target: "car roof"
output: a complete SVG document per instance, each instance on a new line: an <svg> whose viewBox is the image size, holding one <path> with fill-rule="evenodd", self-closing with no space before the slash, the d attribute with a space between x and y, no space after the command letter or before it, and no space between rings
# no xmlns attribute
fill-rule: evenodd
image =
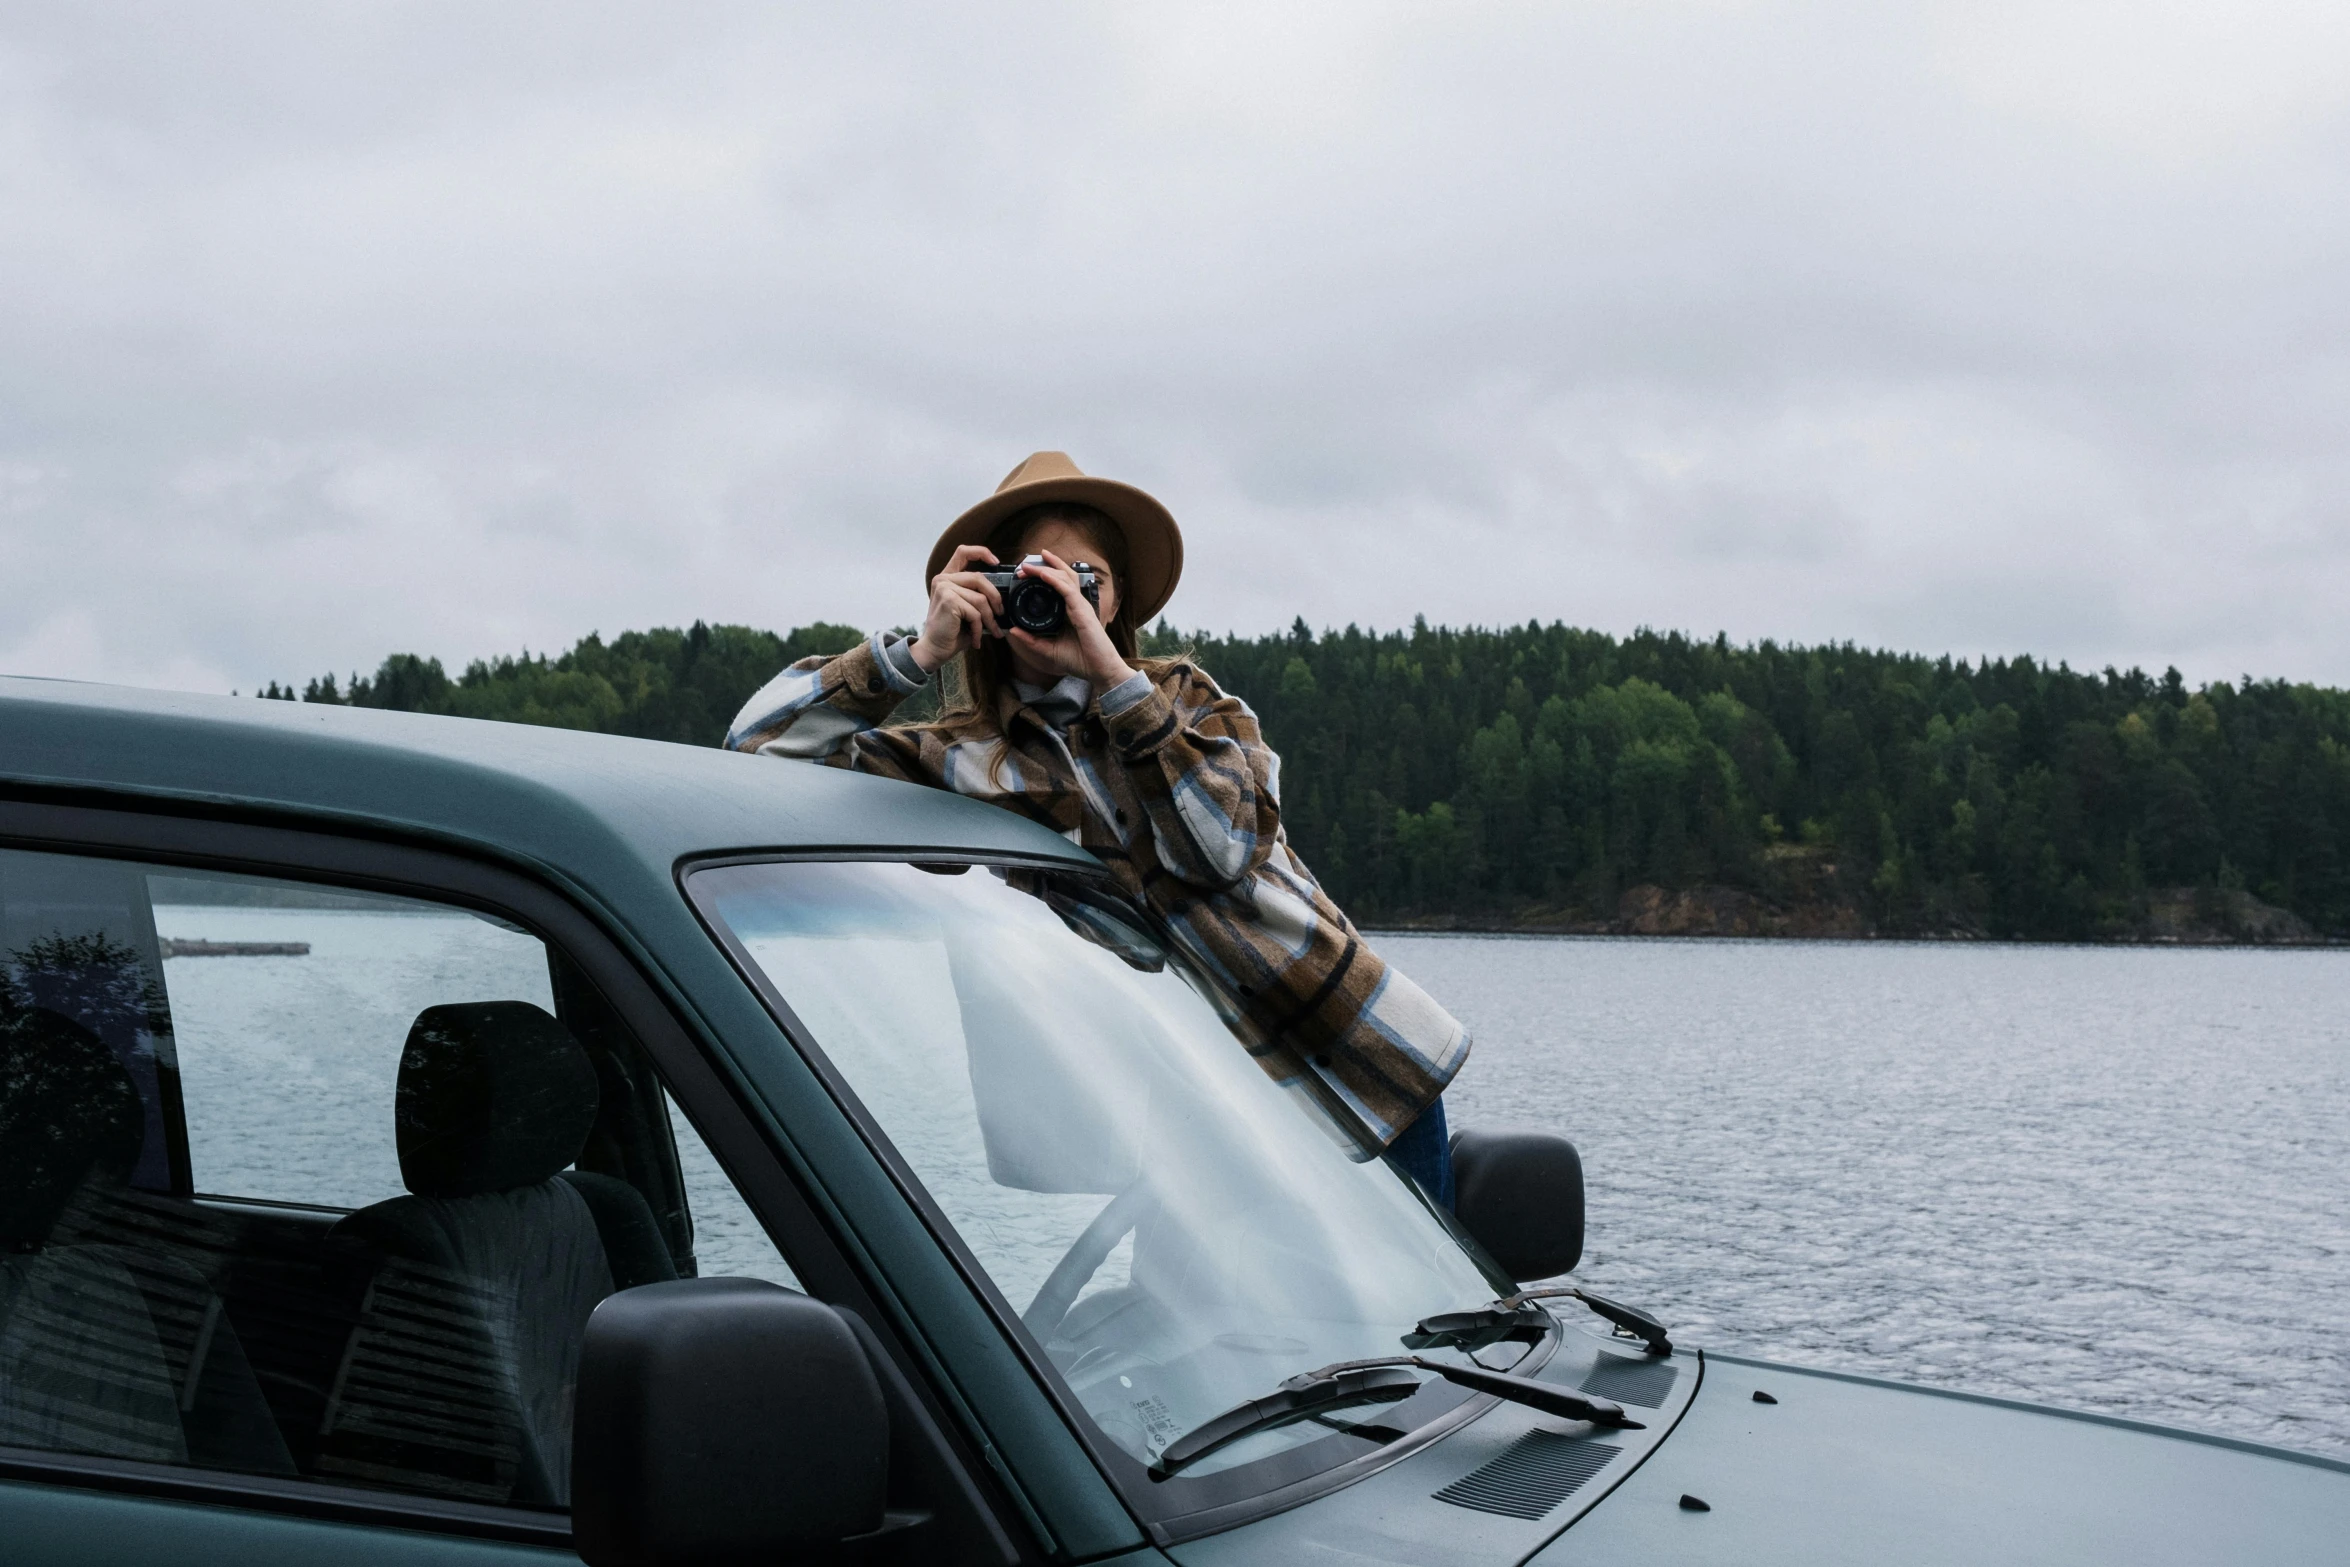
<svg viewBox="0 0 2350 1567"><path fill-rule="evenodd" d="M0 676L0 782L172 800L368 829L525 859L591 883L614 856L667 877L682 858L709 855L821 849L1006 853L1096 864L1068 840L1011 812L935 789L720 749L486 720Z"/></svg>

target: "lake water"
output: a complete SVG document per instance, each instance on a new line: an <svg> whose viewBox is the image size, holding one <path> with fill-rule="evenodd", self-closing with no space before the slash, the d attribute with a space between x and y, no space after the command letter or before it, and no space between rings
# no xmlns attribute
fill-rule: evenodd
<svg viewBox="0 0 2350 1567"><path fill-rule="evenodd" d="M2335 1455L2350 1453L2350 952L1379 935L1373 944L1463 1018L1479 1042L1445 1102L1454 1127L1515 1124L1566 1132L1584 1153L1591 1225L1580 1283L1658 1312L1690 1344L2152 1420Z"/></svg>

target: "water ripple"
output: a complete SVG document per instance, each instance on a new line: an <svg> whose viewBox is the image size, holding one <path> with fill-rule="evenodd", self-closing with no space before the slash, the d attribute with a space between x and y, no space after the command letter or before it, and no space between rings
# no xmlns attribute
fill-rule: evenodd
<svg viewBox="0 0 2350 1567"><path fill-rule="evenodd" d="M1592 1235L1580 1280L1659 1310L1689 1343L2145 1419L2344 1456L2350 1444L2350 953L1384 935L1375 944L1461 1016L1479 1036L1475 1058L1446 1099L1454 1126L1520 1124L1566 1131L1584 1150Z"/></svg>

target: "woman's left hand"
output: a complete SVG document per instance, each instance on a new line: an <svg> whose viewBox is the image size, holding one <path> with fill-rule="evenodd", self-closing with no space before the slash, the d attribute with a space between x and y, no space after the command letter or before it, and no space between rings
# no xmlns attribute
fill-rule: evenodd
<svg viewBox="0 0 2350 1567"><path fill-rule="evenodd" d="M1069 630L1049 639L1014 626L1008 634L1027 657L1064 675L1080 675L1089 681L1097 695L1122 683L1135 673L1110 640L1096 610L1082 592L1075 570L1058 555L1046 550L1041 555L1043 566L1028 565L1024 574L1050 583L1060 592L1068 611Z"/></svg>

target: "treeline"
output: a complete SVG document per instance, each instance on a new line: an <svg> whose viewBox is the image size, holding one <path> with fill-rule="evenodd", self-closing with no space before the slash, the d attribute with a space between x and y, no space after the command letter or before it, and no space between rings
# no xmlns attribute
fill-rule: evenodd
<svg viewBox="0 0 2350 1567"><path fill-rule="evenodd" d="M747 696L789 663L809 655L837 653L865 638L861 630L819 622L782 635L740 626L709 626L698 621L688 630L664 628L622 634L609 643L592 634L561 655L523 655L474 662L453 679L439 660L405 653L390 655L373 676L352 675L342 684L331 674L312 680L299 692L273 682L259 694L271 698L452 715L604 732L693 744L718 744Z"/></svg>
<svg viewBox="0 0 2350 1567"><path fill-rule="evenodd" d="M2083 673L2025 658L1976 662L1840 647L1742 646L1645 631L1624 639L1563 626L1313 634L1301 621L1284 635L1208 638L1153 632L1149 652L1185 650L1255 708L1284 760L1284 814L1294 844L1340 900L1364 922L1428 916L1606 922L1628 888L1739 888L1763 900L1836 899L1881 931L2088 940L2143 931L2150 899L2193 888L2217 901L2248 892L2331 935L2350 935L2350 692L2272 681L2187 687L2176 671ZM312 681L304 699L466 714L714 744L742 699L790 658L847 647L860 633L818 624L787 635L699 625L585 641L561 656L478 662L452 681L437 662L399 654L368 679Z"/></svg>

